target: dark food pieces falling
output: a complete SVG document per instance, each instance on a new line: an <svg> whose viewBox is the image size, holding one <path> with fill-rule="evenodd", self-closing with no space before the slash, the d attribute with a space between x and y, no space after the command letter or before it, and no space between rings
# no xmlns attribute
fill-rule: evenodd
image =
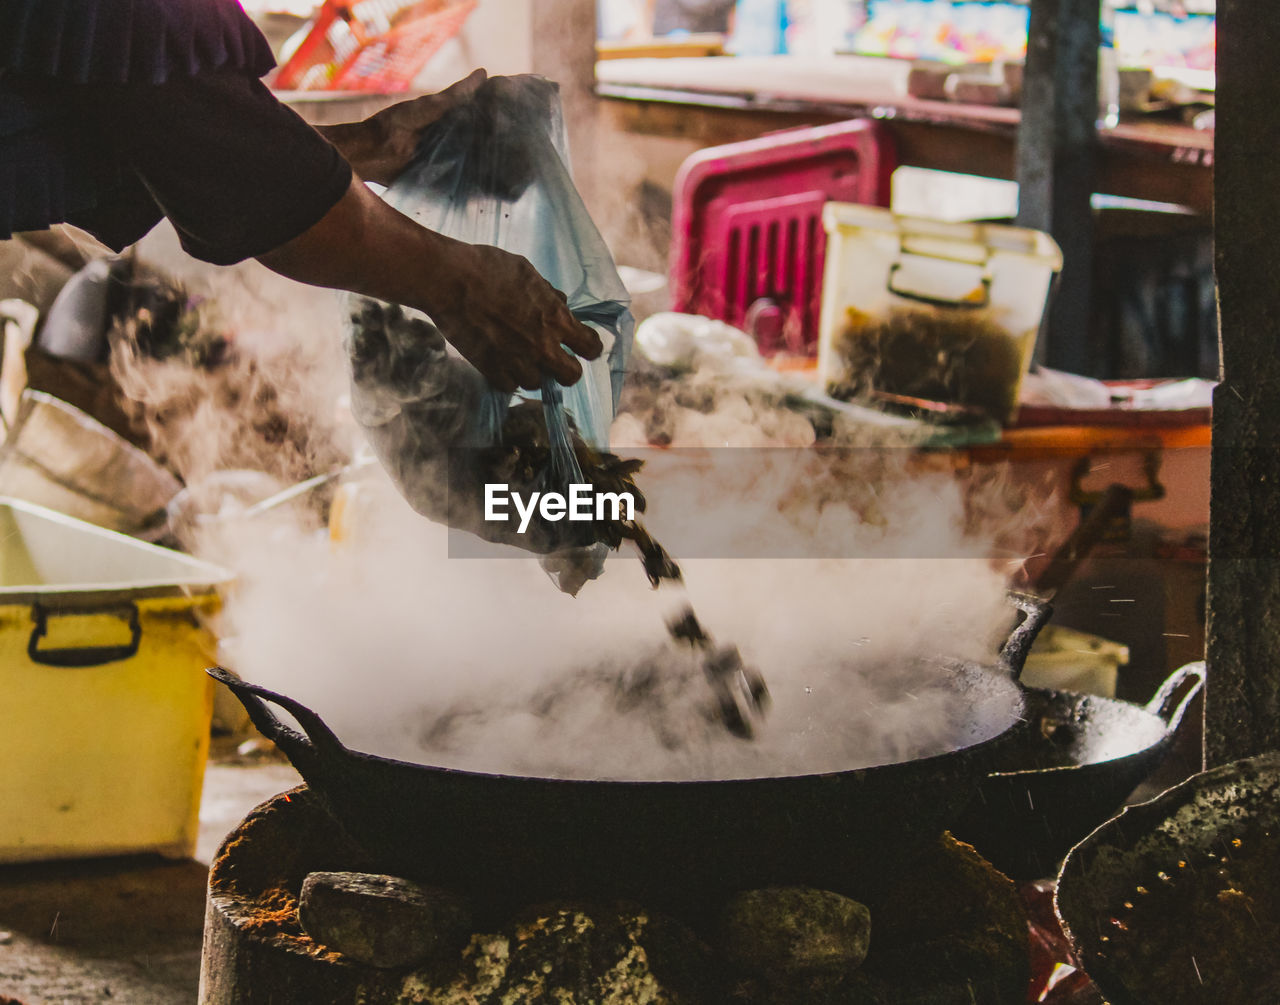
<svg viewBox="0 0 1280 1005"><path fill-rule="evenodd" d="M752 720L763 715L769 707L771 695L758 669L745 665L737 646L716 646L697 618L691 606L686 605L677 616L667 623L672 638L683 641L704 652L703 670L717 700L720 720L732 734L749 740L754 734Z"/></svg>
<svg viewBox="0 0 1280 1005"><path fill-rule="evenodd" d="M572 595L592 576L585 571L592 546L601 543L616 551L625 540L634 543L651 586L681 586L683 579L679 565L636 517L646 509L646 499L634 480L644 461L624 458L586 443L566 414L570 459L554 444L543 402L524 398L510 405L501 424L499 442L475 452L477 483L500 482L526 489L531 487L563 489L572 484L589 484L596 494L630 495L635 512L592 521L582 539L567 538L563 531L545 539L562 543L549 558L561 588ZM403 466L422 467L424 475L431 472L419 450L437 451L462 439L469 412L468 387L451 367L443 337L428 320L406 316L397 306L364 299L355 303L351 316L352 334L348 344L353 380L365 401L404 414L412 428L404 431L391 452ZM673 638L703 653L703 669L716 698L718 718L733 735L749 739L754 733L751 723L768 708L768 690L760 673L744 664L736 646L715 646L685 599L680 601L678 616L668 624Z"/></svg>
<svg viewBox="0 0 1280 1005"><path fill-rule="evenodd" d="M667 626L673 638L703 652L703 670L716 698L718 718L731 734L747 740L755 734L752 722L768 711L769 691L760 672L744 663L736 646L717 646L699 622L693 608L686 602ZM517 483L532 483L555 463L540 403L526 400L511 407L503 426L503 444L490 449L487 461L496 475ZM582 482L591 484L595 492L632 494L637 514L645 510L645 500L634 479L644 462L591 448L570 425L570 438ZM627 539L638 549L646 576L655 589L664 583L681 584L683 576L677 563L637 519L596 520L592 527L597 540L616 550Z"/></svg>
<svg viewBox="0 0 1280 1005"><path fill-rule="evenodd" d="M497 478L516 484L534 484L556 463L539 401L521 401L511 407L502 428L502 443L485 451L485 467ZM647 503L634 478L645 462L638 459L625 459L606 451L596 450L581 439L570 423L570 436L582 483L589 483L596 493L628 494L634 499L636 514L644 512ZM679 582L682 578L679 566L638 520L619 518L593 521L591 530L596 540L615 550L626 540L632 540L640 554L646 575L655 588L665 581Z"/></svg>

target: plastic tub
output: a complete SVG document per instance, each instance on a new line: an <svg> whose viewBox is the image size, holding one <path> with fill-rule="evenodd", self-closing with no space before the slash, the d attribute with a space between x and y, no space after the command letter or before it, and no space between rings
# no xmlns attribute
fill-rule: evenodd
<svg viewBox="0 0 1280 1005"><path fill-rule="evenodd" d="M216 661L216 641L201 617L217 611L217 586L230 580L229 573L212 565L25 503L0 497L0 692L6 697L0 705L0 862L145 852L187 857L193 851L212 709L212 685L203 670Z"/></svg>
<svg viewBox="0 0 1280 1005"><path fill-rule="evenodd" d="M827 242L819 342L819 375L827 386L848 380L846 359L838 347L845 337L892 338L907 356L890 360L869 376L874 390L979 407L1000 421L1010 422L1016 413L1018 388L1030 365L1053 281L1062 266L1062 253L1051 237L1041 231L995 224L946 222L898 215L883 209L845 203L827 203L822 213ZM918 330L938 333L938 342L908 330L917 319L924 319ZM955 327L955 344L943 344L950 327ZM979 328L991 334L974 335Z"/></svg>
<svg viewBox="0 0 1280 1005"><path fill-rule="evenodd" d="M28 389L21 396L18 415L7 437L0 445L0 496L21 499L115 531L146 536L166 529L166 507L183 486L177 479L142 451L84 412L51 395Z"/></svg>
<svg viewBox="0 0 1280 1005"><path fill-rule="evenodd" d="M764 356L780 353L812 357L817 351L822 274L826 240L821 224L822 206L829 200L888 206L894 158L890 139L882 126L869 120L854 120L830 125L781 131L756 139L707 148L691 155L680 168L673 190L671 277L672 310L683 313L702 314L750 331Z"/></svg>

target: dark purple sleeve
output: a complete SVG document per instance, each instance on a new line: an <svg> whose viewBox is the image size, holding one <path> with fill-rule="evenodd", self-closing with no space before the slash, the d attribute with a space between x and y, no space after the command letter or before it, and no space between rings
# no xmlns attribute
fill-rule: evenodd
<svg viewBox="0 0 1280 1005"><path fill-rule="evenodd" d="M172 77L163 84L101 84L74 88L77 105L112 146L115 156L132 171L175 227L187 252L213 264L230 264L271 251L313 226L342 198L352 179L352 170L336 149L291 109L279 102L259 80L239 70L204 71L191 77Z"/></svg>

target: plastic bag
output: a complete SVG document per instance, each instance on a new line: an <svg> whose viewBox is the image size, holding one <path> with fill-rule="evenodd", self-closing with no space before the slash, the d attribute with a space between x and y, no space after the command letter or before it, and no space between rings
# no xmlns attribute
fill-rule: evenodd
<svg viewBox="0 0 1280 1005"><path fill-rule="evenodd" d="M525 256L545 279L564 293L573 314L598 332L606 349L596 361L581 360L584 377L568 388L547 379L540 393L498 391L446 343L425 317L361 297L352 306L348 349L351 360L353 412L406 500L423 514L485 537L544 553L591 545L588 525L536 520L524 535L482 518L483 484L494 476L486 449L501 446L515 407L527 427L527 411L541 401L543 462L522 488L559 492L584 479L574 447L574 433L587 449L605 450L635 328L626 291L607 248L575 188L568 170L564 126L556 84L538 76L492 77L472 97L429 128L412 163L384 194L389 203L427 228L470 243L492 245Z"/></svg>

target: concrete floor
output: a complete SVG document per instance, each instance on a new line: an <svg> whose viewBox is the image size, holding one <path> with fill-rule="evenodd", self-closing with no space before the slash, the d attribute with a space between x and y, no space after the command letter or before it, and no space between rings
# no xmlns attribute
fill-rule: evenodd
<svg viewBox="0 0 1280 1005"><path fill-rule="evenodd" d="M152 856L0 867L0 1005L83 1005L118 1002L124 1005L194 1005L197 995L207 869L222 839L256 804L301 782L293 768L277 759L253 760L216 752L206 774L197 848L194 860L170 861Z"/></svg>

